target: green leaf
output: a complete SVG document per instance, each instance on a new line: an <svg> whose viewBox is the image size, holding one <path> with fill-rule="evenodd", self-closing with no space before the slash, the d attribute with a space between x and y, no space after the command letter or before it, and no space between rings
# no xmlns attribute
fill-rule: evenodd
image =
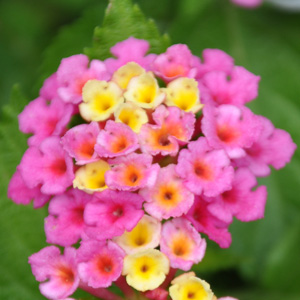
<svg viewBox="0 0 300 300"><path fill-rule="evenodd" d="M94 36L94 42L93 47L85 49L85 53L91 58L95 58L103 60L111 56L109 49L118 42L126 39L131 36L142 39L148 40L151 46L150 52L155 53L164 52L169 45L169 39L167 35L161 36L153 20L147 20L137 5L132 5L132 0L110 0L109 3L102 26L95 29Z"/></svg>
<svg viewBox="0 0 300 300"><path fill-rule="evenodd" d="M44 209L36 211L31 206L18 206L8 199L6 195L8 183L27 146L26 141L26 136L19 131L17 121L17 116L27 101L23 96L16 85L12 92L10 101L8 105L4 106L1 114L0 131L0 174L1 178L0 183L0 209L1 213L0 224L0 270L0 298L18 300L27 299L36 300L41 299L37 283L31 273L31 269L27 262L27 257L41 248L45 246L45 236L43 230L43 220L46 214Z"/></svg>

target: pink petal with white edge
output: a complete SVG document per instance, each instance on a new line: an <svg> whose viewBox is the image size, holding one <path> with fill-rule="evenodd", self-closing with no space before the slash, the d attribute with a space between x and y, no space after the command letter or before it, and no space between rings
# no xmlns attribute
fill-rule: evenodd
<svg viewBox="0 0 300 300"><path fill-rule="evenodd" d="M179 77L187 77L194 78L197 74L198 69L200 65L200 60L197 56L193 56L191 52L187 46L183 44L176 44L169 47L165 53L158 55L153 64L153 68L156 75L161 78L166 82L169 82Z"/></svg>
<svg viewBox="0 0 300 300"><path fill-rule="evenodd" d="M47 101L43 98L38 98L28 104L23 111L18 117L20 130L25 133L30 133L34 135L28 139L28 144L34 146L38 146L46 137L53 136L61 136L67 129L67 125L70 121L73 113L73 106L69 104L64 103L58 98L53 99L48 105Z"/></svg>
<svg viewBox="0 0 300 300"><path fill-rule="evenodd" d="M187 113L176 107L167 107L162 105L157 108L153 114L153 118L156 124L157 125L152 125L146 124L142 126L139 136L142 151L154 155L161 153L163 155L169 155L173 156L177 154L179 148L179 144L184 144L190 140L194 131L195 117L193 113Z"/></svg>
<svg viewBox="0 0 300 300"><path fill-rule="evenodd" d="M63 193L70 185L71 187L74 178L73 165L72 159L66 154L61 145L59 137L48 137L37 147L33 146L28 148L24 154L19 167L20 172L25 183L30 188L34 188L41 185L41 192L44 194L58 194Z"/></svg>
<svg viewBox="0 0 300 300"><path fill-rule="evenodd" d="M127 191L134 191L146 187L152 187L155 183L159 169L160 168L158 164L152 164L152 156L145 154L140 154L132 153L127 156L115 158L108 161L111 166L112 164L112 169L105 173L105 181L108 187L112 189L122 190Z"/></svg>
<svg viewBox="0 0 300 300"><path fill-rule="evenodd" d="M148 41L134 38L135 37L130 37L125 40L118 43L111 48L111 52L117 59L111 58L105 59L105 64L108 70L113 73L122 66L129 62L135 62L147 70L149 70L151 65L153 61L157 55L153 54L148 54L150 55L145 56L150 46Z"/></svg>
<svg viewBox="0 0 300 300"><path fill-rule="evenodd" d="M85 230L86 226L83 217L84 211L86 204L92 200L92 196L79 190L75 189L69 189L66 193L57 196L51 199L49 206L49 216L45 220L45 230L47 241L47 243L55 244L66 247L76 243L81 239L86 239Z"/></svg>
<svg viewBox="0 0 300 300"><path fill-rule="evenodd" d="M117 157L122 155L126 155L138 149L139 147L138 139L136 133L134 133L130 127L122 123L117 123L113 121L109 120L106 124L105 129L100 132L97 139L97 143L95 147L95 151L97 152L100 157Z"/></svg>
<svg viewBox="0 0 300 300"><path fill-rule="evenodd" d="M163 224L162 231L162 236L160 244L160 248L162 252L166 254L170 260L170 266L174 268L178 268L187 271L191 268L193 264L199 263L203 258L205 253L206 247L206 243L205 239L202 239L199 234L191 224L190 222L185 219L180 218L176 218Z"/></svg>
<svg viewBox="0 0 300 300"><path fill-rule="evenodd" d="M88 80L94 79L103 80L108 80L110 76L108 74L104 63L98 60L92 60L90 64L87 56L82 54L78 54L62 59L57 71L57 80L59 84L58 93L62 100L69 103L77 104L82 101L82 89L85 84Z"/></svg>
<svg viewBox="0 0 300 300"><path fill-rule="evenodd" d="M207 207L210 204L202 198L197 196L192 207L188 213L187 212L186 218L193 224L197 231L208 235L209 238L219 244L220 248L228 248L230 245L232 240L230 232L228 230L229 223L221 220L216 217L210 213Z"/></svg>
<svg viewBox="0 0 300 300"><path fill-rule="evenodd" d="M76 159L76 164L81 165L97 161L99 158L97 154L94 149L96 143L97 137L100 132L99 124L95 122L91 122L90 124L82 124L74 127L67 131L67 133L62 137L61 142L65 151L67 151L70 156Z"/></svg>
<svg viewBox="0 0 300 300"><path fill-rule="evenodd" d="M215 150L209 146L207 141L204 137L200 137L197 141L189 143L188 149L184 149L179 153L178 162L176 167L176 171L178 174L184 181L185 186L192 192L198 195L204 194L206 196L211 197L216 196L227 190L231 189L234 172L233 168L230 164L230 161L224 150Z"/></svg>
<svg viewBox="0 0 300 300"><path fill-rule="evenodd" d="M122 235L125 230L130 231L133 229L144 214L142 208L143 198L139 195L127 192L120 192L109 190L99 193L95 193L93 202L87 204L84 214L84 220L89 227L85 231L91 238L101 240Z"/></svg>
<svg viewBox="0 0 300 300"><path fill-rule="evenodd" d="M12 199L13 202L17 204L28 205L33 199L33 207L37 209L38 208L42 207L50 200L50 196L49 195L45 195L40 191L40 187L29 188L25 183L21 175L19 170L17 170L14 174L10 181L8 188L8 198Z"/></svg>
<svg viewBox="0 0 300 300"><path fill-rule="evenodd" d="M224 149L230 158L238 158L246 155L246 148L249 148L258 137L262 129L262 124L258 116L254 115L251 110L245 107L238 108L238 107L231 105L222 105L218 107L207 106L203 109L202 130L210 146L216 149Z"/></svg>
<svg viewBox="0 0 300 300"><path fill-rule="evenodd" d="M242 167L247 167L257 176L266 176L270 174L270 165L276 169L280 169L284 167L288 163L289 163L297 147L297 146L293 141L289 133L283 130L275 128L271 121L264 117L259 116L260 121L262 122L263 128L258 138L251 147L246 150L246 156L242 158L235 160L235 165Z"/></svg>
<svg viewBox="0 0 300 300"><path fill-rule="evenodd" d="M182 180L175 171L175 165L171 164L164 168L161 168L158 174L156 182L153 187L140 190L139 194L148 202L143 205L147 213L160 220L164 219L168 219L171 217L178 217L185 213L189 210L193 203L194 199L194 194L189 191L184 185Z"/></svg>
<svg viewBox="0 0 300 300"><path fill-rule="evenodd" d="M50 299L62 299L67 297L72 294L77 288L79 284L79 277L77 272L76 249L72 248L66 248L63 255L60 254L60 249L54 246L49 246L30 256L29 259L29 264L31 265L32 271L37 281L44 282L40 284L40 292L46 297Z"/></svg>
<svg viewBox="0 0 300 300"><path fill-rule="evenodd" d="M107 242L103 241L87 240L89 241L83 241L78 251L78 270L81 280L86 283L93 288L105 288L111 286L112 282L116 280L120 277L122 271L123 265L123 260L125 256L125 252L116 244L110 241Z"/></svg>
<svg viewBox="0 0 300 300"><path fill-rule="evenodd" d="M245 222L253 221L264 217L264 213L267 196L267 190L265 186L261 186L254 190L252 189L257 185L257 181L254 175L246 168L241 168L236 171L231 190L225 192L219 196L211 200L211 201L207 208L210 212L212 214L225 222L232 222L232 218L234 215L238 219Z"/></svg>

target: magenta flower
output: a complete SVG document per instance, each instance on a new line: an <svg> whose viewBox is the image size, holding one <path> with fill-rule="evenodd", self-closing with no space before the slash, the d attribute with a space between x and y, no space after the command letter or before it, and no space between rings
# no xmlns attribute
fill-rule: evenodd
<svg viewBox="0 0 300 300"><path fill-rule="evenodd" d="M262 122L263 128L259 136L250 148L246 149L246 156L237 160L236 161L236 165L241 166L247 167L257 176L266 176L270 174L270 167L268 166L273 166L277 170L282 168L288 163L289 163L297 147L297 146L292 140L290 134L283 130L275 128L271 121L266 118L262 116L259 116L260 121Z"/></svg>
<svg viewBox="0 0 300 300"><path fill-rule="evenodd" d="M125 252L115 243L110 241L101 241L90 240L86 241L83 241L78 251L78 269L79 275L82 281L86 283L93 288L98 288L109 287L113 281L117 280L121 274L123 266L123 260L125 256Z"/></svg>
<svg viewBox="0 0 300 300"><path fill-rule="evenodd" d="M73 248L66 248L63 255L60 254L60 249L54 246L49 246L30 256L29 259L29 264L31 265L32 271L37 281L42 282L40 285L40 290L43 295L50 299L63 299L72 294L77 288L79 284L79 277L77 271L76 250Z"/></svg>
<svg viewBox="0 0 300 300"><path fill-rule="evenodd" d="M54 73L46 79L43 84L43 85L40 90L40 97L46 99L46 100L50 100L58 97L58 93L57 92L59 85L57 81L57 75L58 74Z"/></svg>
<svg viewBox="0 0 300 300"><path fill-rule="evenodd" d="M257 181L254 175L246 168L237 169L232 185L232 189L223 193L215 198L210 200L211 202L207 208L209 212L221 220L228 223L232 223L232 217L234 216L238 219L245 222L253 221L264 217L264 213L267 195L267 191L265 186L261 186L254 190L252 189L257 185Z"/></svg>
<svg viewBox="0 0 300 300"><path fill-rule="evenodd" d="M62 137L61 142L65 151L70 155L68 156L75 158L77 164L80 165L97 161L99 158L97 154L94 149L96 143L97 137L100 132L99 126L97 122L92 122L89 124L82 124L74 127L68 130L64 136Z"/></svg>
<svg viewBox="0 0 300 300"><path fill-rule="evenodd" d="M47 241L48 243L57 244L64 247L73 245L79 241L79 239L86 239L85 229L86 227L83 217L84 211L86 204L90 202L93 196L76 189L70 189L65 193L61 195L56 196L52 198L49 207L49 216L45 218L45 230Z"/></svg>
<svg viewBox="0 0 300 300"><path fill-rule="evenodd" d="M173 45L167 49L167 51L157 56L153 63L153 67L154 71L157 76L162 78L164 81L169 82L179 77L188 77L192 78L196 77L198 69L200 65L200 60L197 56L193 56L191 52L187 46L183 44L176 44L178 45Z"/></svg>
<svg viewBox="0 0 300 300"><path fill-rule="evenodd" d="M116 157L128 154L135 151L139 148L138 138L135 132L128 126L122 123L117 123L113 121L109 120L105 125L105 129L100 132L97 138L97 143L95 147L95 151L97 152L100 157Z"/></svg>
<svg viewBox="0 0 300 300"><path fill-rule="evenodd" d="M145 56L148 50L150 45L146 40L142 40L132 37L128 38L128 39L118 43L110 49L112 54L118 59L113 58L109 58L105 60L105 64L107 68L111 74L113 73L122 66L129 62L135 62L147 70L149 70L151 65L153 61L157 55L153 54L148 54L150 55Z"/></svg>
<svg viewBox="0 0 300 300"><path fill-rule="evenodd" d="M74 178L72 159L67 155L60 144L60 139L57 137L48 137L41 143L39 147L31 146L24 154L19 167L20 172L25 183L30 188L34 188L41 185L41 192L45 194L57 194L62 193L71 185Z"/></svg>
<svg viewBox="0 0 300 300"><path fill-rule="evenodd" d="M230 158L238 158L246 155L246 149L252 146L253 143L257 138L262 128L260 119L255 115L246 107L239 108L232 105L222 105L215 108L208 106L204 108L203 113L204 116L202 120L202 130L207 139L209 145L216 149L224 149Z"/></svg>
<svg viewBox="0 0 300 300"><path fill-rule="evenodd" d="M112 165L112 169L107 171L105 174L105 181L108 187L112 189L122 190L127 191L135 191L141 188L148 187L152 187L155 183L159 169L160 168L158 164L152 164L153 159L151 155L145 154L139 154L133 153L126 156L114 158L107 161Z"/></svg>
<svg viewBox="0 0 300 300"><path fill-rule="evenodd" d="M209 238L219 244L220 248L228 248L231 243L231 235L228 231L229 222L225 222L221 220L212 214L208 209L209 202L205 201L203 198L199 196L195 198L194 204L186 216L188 220L192 223L197 230L202 233L207 234Z"/></svg>
<svg viewBox="0 0 300 300"><path fill-rule="evenodd" d="M178 268L187 271L191 268L193 264L198 263L203 259L205 253L206 247L206 241L200 237L199 233L195 229L188 220L180 218L176 218L163 224L162 229L161 237L160 248L163 253L167 255L170 261L170 266L174 268Z"/></svg>
<svg viewBox="0 0 300 300"><path fill-rule="evenodd" d="M18 117L19 121L20 130L25 133L33 134L33 136L29 138L28 143L31 146L38 146L46 137L53 136L61 136L68 129L66 127L70 120L73 113L73 109L72 105L67 104L63 102L58 98L52 99L48 105L47 101L43 98L39 97L33 101L28 104L23 111Z"/></svg>
<svg viewBox="0 0 300 300"><path fill-rule="evenodd" d="M133 229L144 214L142 208L143 198L139 195L127 192L120 192L109 190L99 193L95 193L93 202L88 203L85 209L84 216L84 220L89 227L87 228L86 232L91 238L101 240L122 235L125 230L130 231Z"/></svg>
<svg viewBox="0 0 300 300"><path fill-rule="evenodd" d="M207 141L204 137L200 137L197 141L188 143L188 149L184 149L179 153L178 162L176 167L176 171L183 180L187 188L192 192L198 195L204 194L204 195L209 197L216 196L225 191L230 189L231 187L233 176L233 170L228 157L223 150L215 150L209 146Z"/></svg>
<svg viewBox="0 0 300 300"><path fill-rule="evenodd" d="M194 199L194 195L184 186L183 182L180 178L175 171L175 164L171 164L164 168L161 168L159 172L154 186L152 187L143 189L139 192L147 202L144 205L145 211L154 217L160 220L165 219L172 217L178 217L184 214L189 210L193 203Z"/></svg>
<svg viewBox="0 0 300 300"><path fill-rule="evenodd" d="M92 60L90 63L87 56L82 54L78 54L62 59L57 71L57 81L59 85L58 94L63 101L70 103L77 104L82 101L82 89L86 82L92 79L105 80L110 79L106 69L104 63L98 60Z"/></svg>
<svg viewBox="0 0 300 300"><path fill-rule="evenodd" d="M39 208L43 206L50 200L50 196L42 193L39 186L33 188L29 188L25 183L21 175L19 170L17 170L14 174L10 181L8 188L8 197L13 200L16 204L20 204L27 205L33 200L33 207L35 208Z"/></svg>

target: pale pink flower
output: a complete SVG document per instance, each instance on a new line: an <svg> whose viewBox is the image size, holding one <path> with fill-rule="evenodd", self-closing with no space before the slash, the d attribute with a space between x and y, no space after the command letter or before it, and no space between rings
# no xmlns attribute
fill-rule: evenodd
<svg viewBox="0 0 300 300"><path fill-rule="evenodd" d="M62 102L59 98L55 98L48 103L44 98L40 97L32 101L25 107L23 111L18 117L20 130L25 133L33 134L33 136L29 138L28 142L30 146L39 145L46 137L53 136L61 136L67 129L67 125L70 121L73 113L73 109L72 105Z"/></svg>
<svg viewBox="0 0 300 300"><path fill-rule="evenodd" d="M149 49L149 45L148 41L134 38L135 37L131 37L118 43L111 48L111 52L117 59L113 58L109 58L105 60L105 64L110 73L113 73L122 66L129 62L135 62L147 70L149 70L151 65L153 61L157 55L153 54L145 55Z"/></svg>
<svg viewBox="0 0 300 300"><path fill-rule="evenodd" d="M84 211L86 204L90 202L93 196L76 189L70 189L65 193L61 195L56 196L51 199L48 210L49 210L49 216L45 218L45 231L48 244L49 243L55 244L66 247L71 245L77 243L79 239L87 238L84 231L86 227L83 217Z"/></svg>
<svg viewBox="0 0 300 300"><path fill-rule="evenodd" d="M133 229L144 214L142 208L143 198L137 194L126 192L120 192L109 190L99 193L95 193L93 202L88 203L85 209L84 216L84 220L89 227L87 228L86 233L92 238L100 240L122 235L125 230L130 231Z"/></svg>
<svg viewBox="0 0 300 300"><path fill-rule="evenodd" d="M89 287L96 288L105 288L110 286L112 282L118 279L121 274L123 266L123 260L125 256L125 252L115 243L111 241L103 241L89 240L81 242L81 246L78 250L78 269L79 275L82 281L87 283Z"/></svg>
<svg viewBox="0 0 300 300"><path fill-rule="evenodd" d="M191 221L195 228L200 232L208 235L209 238L219 244L220 248L228 248L232 242L231 235L228 230L229 223L219 219L210 213L207 207L210 204L201 197L197 196L192 207L186 216L189 221Z"/></svg>
<svg viewBox="0 0 300 300"><path fill-rule="evenodd" d="M43 83L43 85L40 90L40 97L41 97L49 101L50 100L55 98L58 97L57 88L58 90L59 85L57 81L57 75L58 74L54 73L46 79L45 80Z"/></svg>
<svg viewBox="0 0 300 300"><path fill-rule="evenodd" d="M130 127L122 123L117 123L108 119L104 129L99 134L97 138L97 142L95 147L95 151L97 152L100 157L117 157L122 155L126 155L133 152L139 148L138 138L136 133L132 131Z"/></svg>
<svg viewBox="0 0 300 300"><path fill-rule="evenodd" d="M197 56L193 56L191 52L187 46L183 44L177 44L169 47L166 52L161 54L157 56L153 63L153 68L154 72L157 76L162 78L164 81L169 82L179 77L187 77L194 78L200 65L200 60Z"/></svg>
<svg viewBox="0 0 300 300"><path fill-rule="evenodd" d="M184 149L179 152L178 163L176 167L176 171L178 174L184 181L185 186L192 192L198 195L203 194L210 197L216 196L225 191L231 188L232 181L234 172L229 159L224 150L215 150L209 146L209 145L205 137L200 137L197 141L188 143L188 149Z"/></svg>
<svg viewBox="0 0 300 300"><path fill-rule="evenodd" d="M25 183L29 188L34 188L41 185L41 192L45 194L57 194L62 193L71 185L74 178L73 165L72 159L66 154L61 145L59 137L48 137L38 147L32 146L27 149L22 158L19 168L20 172Z"/></svg>
<svg viewBox="0 0 300 300"><path fill-rule="evenodd" d="M131 153L130 155L115 158L108 161L112 168L105 173L105 182L109 188L127 191L134 191L146 187L150 187L154 185L156 180L157 175L160 168L158 164L152 164L153 157L147 154L143 154Z"/></svg>
<svg viewBox="0 0 300 300"><path fill-rule="evenodd" d="M97 154L94 149L96 143L97 137L100 132L99 124L95 122L91 122L90 124L84 124L78 125L68 130L64 136L62 137L61 142L65 151L72 157L76 159L76 164L81 165L97 161L99 158Z"/></svg>
<svg viewBox="0 0 300 300"><path fill-rule="evenodd" d="M199 233L195 229L188 220L180 218L176 218L163 224L162 229L160 247L161 251L167 255L170 261L170 266L174 268L178 268L187 271L191 268L193 264L199 263L203 258L205 253L206 247L206 241L200 237Z"/></svg>
<svg viewBox="0 0 300 300"><path fill-rule="evenodd" d="M57 81L59 85L58 90L58 94L63 101L70 103L77 104L82 101L82 89L85 84L88 80L94 79L103 80L108 80L109 76L105 67L104 63L98 60L93 60L89 63L89 59L86 55L78 54L62 59L57 71Z"/></svg>
<svg viewBox="0 0 300 300"><path fill-rule="evenodd" d="M144 204L145 211L154 217L160 220L165 219L172 217L178 217L185 213L189 210L192 205L194 200L194 196L184 185L182 180L175 171L175 164L171 164L164 168L161 168L158 174L157 179L154 186L150 188L141 189L139 193L148 202Z"/></svg>
<svg viewBox="0 0 300 300"><path fill-rule="evenodd" d="M257 181L254 175L246 168L240 168L235 172L235 176L232 185L232 189L223 193L215 198L210 200L211 202L207 208L214 216L225 222L231 223L233 215L240 220L245 222L252 221L263 218L264 217L264 213L267 195L267 191L265 186L261 186L254 190L252 189L257 186Z"/></svg>
<svg viewBox="0 0 300 300"><path fill-rule="evenodd" d="M263 126L263 128L257 140L253 144L250 148L246 149L246 156L235 161L237 166L242 166L247 167L257 176L266 176L270 174L270 166L271 166L278 170L284 167L288 163L289 163L297 147L297 146L293 141L289 133L283 130L275 128L271 121L266 118L262 116L259 116L261 122Z"/></svg>
<svg viewBox="0 0 300 300"><path fill-rule="evenodd" d="M37 281L42 282L39 287L42 294L49 299L63 299L72 294L77 288L79 284L79 277L77 271L76 249L72 248L66 248L62 256L58 247L53 246L49 246L34 254L29 257L29 263L31 266L33 275L34 275Z"/></svg>
<svg viewBox="0 0 300 300"><path fill-rule="evenodd" d="M238 5L241 6L248 8L253 8L257 7L261 4L263 0L231 0L233 3Z"/></svg>
<svg viewBox="0 0 300 300"><path fill-rule="evenodd" d="M177 107L174 106L168 107L161 105L155 111L152 116L155 123L155 125L146 124L142 126L139 136L142 151L154 155L161 153L163 155L169 155L173 156L177 154L180 145L188 142L192 136L194 130L195 116L193 113L188 113L183 111Z"/></svg>
<svg viewBox="0 0 300 300"><path fill-rule="evenodd" d="M17 170L14 174L9 183L8 190L8 198L13 199L11 200L17 204L28 205L33 199L33 207L35 208L39 208L43 206L50 200L50 196L42 193L39 186L33 188L29 188L25 183L21 175L19 170L17 168Z"/></svg>
<svg viewBox="0 0 300 300"><path fill-rule="evenodd" d="M238 107L231 105L223 105L216 107L206 106L203 111L202 130L210 146L216 149L224 149L230 158L238 158L246 155L246 149L250 147L259 135L262 129L262 125L259 118L251 112L251 110L245 107Z"/></svg>

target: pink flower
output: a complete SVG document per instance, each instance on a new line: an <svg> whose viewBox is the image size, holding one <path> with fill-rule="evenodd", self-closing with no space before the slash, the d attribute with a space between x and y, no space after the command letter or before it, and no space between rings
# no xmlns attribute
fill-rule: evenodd
<svg viewBox="0 0 300 300"><path fill-rule="evenodd" d="M180 144L184 144L189 141L193 133L194 129L195 117L193 113L187 113L175 106L167 107L161 104L155 111L152 116L156 125L145 124L142 127L139 135L142 151L154 155L161 153L163 155L171 155L173 156L177 154Z"/></svg>
<svg viewBox="0 0 300 300"><path fill-rule="evenodd" d="M30 188L41 186L41 192L44 194L57 194L62 193L71 185L74 178L72 159L63 150L58 137L48 137L41 143L39 147L32 146L27 149L22 158L19 168L21 175L26 185Z"/></svg>
<svg viewBox="0 0 300 300"><path fill-rule="evenodd" d="M117 59L113 58L109 58L105 60L105 64L110 73L113 73L122 66L129 62L135 62L137 63L147 70L149 70L152 63L156 56L155 54L150 54L146 56L145 55L149 49L149 45L148 41L144 40L137 39L131 36L130 38L118 43L111 48L111 52Z"/></svg>
<svg viewBox="0 0 300 300"><path fill-rule="evenodd" d="M39 208L43 206L50 200L50 196L48 195L44 195L41 191L39 186L33 188L29 188L25 183L21 175L19 170L17 169L10 181L8 188L8 198L13 199L11 200L17 204L19 204L28 205L33 199L33 207L35 208Z"/></svg>
<svg viewBox="0 0 300 300"><path fill-rule="evenodd" d="M153 63L153 68L156 75L160 77L167 82L169 82L179 77L188 77L193 78L197 75L197 70L200 64L200 60L197 56L193 56L191 52L187 46L183 44L177 44L173 45L167 49L166 53L163 53L157 56Z"/></svg>
<svg viewBox="0 0 300 300"><path fill-rule="evenodd" d="M238 166L242 166L247 167L257 176L266 176L270 174L270 165L277 169L283 168L287 163L289 163L297 147L293 141L289 133L283 130L274 128L273 124L266 117L258 116L263 126L263 128L260 134L257 139L250 148L246 149L246 156L235 161Z"/></svg>
<svg viewBox="0 0 300 300"><path fill-rule="evenodd" d="M263 218L264 217L264 213L267 195L267 191L265 186L261 186L254 190L253 189L257 184L255 176L246 168L241 168L236 171L231 190L225 192L211 201L207 208L209 212L221 220L225 222L231 223L233 215L240 220L245 222L252 221Z"/></svg>
<svg viewBox="0 0 300 300"><path fill-rule="evenodd" d="M230 0L235 4L249 8L254 8L260 5L261 5L262 1L263 0Z"/></svg>
<svg viewBox="0 0 300 300"><path fill-rule="evenodd" d="M139 193L148 202L144 204L145 211L154 217L160 220L165 219L172 217L178 217L185 213L189 210L193 203L194 199L194 195L190 191L186 189L180 177L175 173L175 164L171 164L164 168L161 168L159 172L154 186L150 188L141 189Z"/></svg>
<svg viewBox="0 0 300 300"><path fill-rule="evenodd" d="M225 72L219 71L213 71L204 75L200 82L200 90L202 85L206 90L204 94L207 96L202 98L203 103L208 104L218 105L223 104L244 105L246 103L251 101L257 97L258 93L258 85L260 77L253 74L248 71L242 67L236 66L230 74L230 78L228 81L228 76Z"/></svg>
<svg viewBox="0 0 300 300"><path fill-rule="evenodd" d="M225 191L230 189L231 187L233 176L233 169L230 163L230 161L226 154L223 150L215 150L209 146L207 141L204 137L200 137L197 141L189 143L188 148L180 151L178 159L178 163L176 167L176 171L181 178L183 179L186 186L190 191L198 195L204 194L204 195L209 197L216 196Z"/></svg>
<svg viewBox="0 0 300 300"><path fill-rule="evenodd" d="M104 63L98 60L92 60L90 63L87 56L82 54L78 54L62 59L57 71L57 81L59 85L58 93L62 100L69 103L77 104L82 101L82 89L85 84L88 80L94 79L103 80L108 80L109 76L105 67Z"/></svg>
<svg viewBox="0 0 300 300"><path fill-rule="evenodd" d="M93 201L87 204L84 214L84 220L89 227L87 228L86 233L92 238L100 240L122 235L125 230L130 231L133 229L144 214L142 208L143 198L139 195L127 192L120 192L109 190L103 192L94 194L95 197Z"/></svg>
<svg viewBox="0 0 300 300"><path fill-rule="evenodd" d="M230 158L238 158L246 155L246 148L249 148L258 137L262 128L261 123L259 118L251 112L249 108L243 107L239 108L232 105L222 105L216 108L208 106L204 108L203 113L204 116L202 120L202 130L207 139L209 145L216 149L224 149Z"/></svg>
<svg viewBox="0 0 300 300"><path fill-rule="evenodd" d="M159 165L157 164L152 165L153 156L146 154L139 154L133 153L126 156L120 157L114 159L110 159L108 162L112 165L112 169L107 171L105 174L105 182L109 188L127 191L134 191L146 187L150 187L154 185L159 169Z"/></svg>
<svg viewBox="0 0 300 300"><path fill-rule="evenodd" d="M219 244L220 248L228 248L231 243L231 235L228 230L229 223L219 219L216 216L212 215L208 209L209 202L206 201L202 198L198 196L195 199L194 203L192 207L186 216L188 220L192 223L197 230L202 233L207 234L209 238Z"/></svg>
<svg viewBox="0 0 300 300"><path fill-rule="evenodd" d="M87 238L84 232L86 226L83 217L84 211L86 204L90 202L93 196L76 189L70 189L65 193L61 195L56 196L52 198L49 207L49 216L45 218L45 231L48 244L49 243L57 244L65 247L77 243L79 239Z"/></svg>
<svg viewBox="0 0 300 300"><path fill-rule="evenodd" d="M67 129L67 125L70 121L73 113L73 109L72 105L67 104L63 102L58 98L54 98L48 105L47 101L43 98L39 97L33 101L28 104L23 111L18 117L19 121L20 130L25 133L30 133L34 135L28 139L29 145L39 145L46 137L53 136L61 136Z"/></svg>
<svg viewBox="0 0 300 300"><path fill-rule="evenodd" d="M113 242L109 241L108 242L102 241L89 240L87 241L83 241L78 251L78 270L80 277L82 281L87 283L89 287L96 288L109 287L113 281L117 280L121 274L123 266L123 261L125 253L118 245Z"/></svg>
<svg viewBox="0 0 300 300"><path fill-rule="evenodd" d="M57 80L57 75L58 74L54 73L52 75L47 78L44 82L42 87L40 90L40 97L45 99L49 101L50 100L58 97L58 95L57 90L59 86Z"/></svg>
<svg viewBox="0 0 300 300"><path fill-rule="evenodd" d="M60 249L54 246L49 246L30 256L29 259L29 264L31 265L32 271L37 281L42 282L40 285L40 292L46 297L50 299L64 299L73 293L77 288L79 284L79 277L77 271L76 250L73 248L66 248L63 255L60 254Z"/></svg>
<svg viewBox="0 0 300 300"><path fill-rule="evenodd" d="M193 264L198 263L203 259L205 253L206 247L206 241L200 237L199 233L196 231L189 221L181 218L176 218L163 224L161 238L160 247L161 251L167 255L170 260L170 266L174 268L178 268L187 271L191 268Z"/></svg>
<svg viewBox="0 0 300 300"><path fill-rule="evenodd" d="M67 151L70 156L76 159L76 164L81 165L99 160L98 156L94 149L96 143L97 137L100 132L99 126L97 122L92 122L89 124L84 124L78 125L68 130L66 134L62 137L61 142L65 151Z"/></svg>
<svg viewBox="0 0 300 300"><path fill-rule="evenodd" d="M117 123L113 121L108 120L106 124L105 129L100 132L97 139L97 143L95 147L95 151L99 154L100 157L115 157L128 154L135 151L139 148L138 139L136 133L134 133L130 127L122 123Z"/></svg>

